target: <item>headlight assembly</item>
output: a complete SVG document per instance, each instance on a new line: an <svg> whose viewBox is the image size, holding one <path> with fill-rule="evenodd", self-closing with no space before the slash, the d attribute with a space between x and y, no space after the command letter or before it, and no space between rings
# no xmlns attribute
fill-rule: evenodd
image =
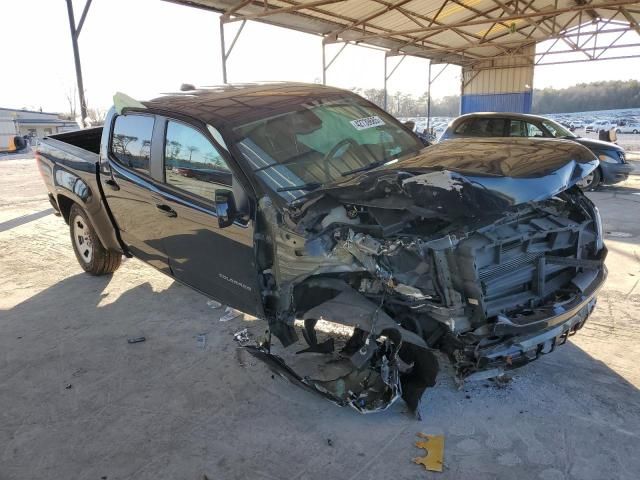
<svg viewBox="0 0 640 480"><path fill-rule="evenodd" d="M604 153L600 153L598 156L599 160L603 162L610 163L620 163L620 161L619 157L615 156L615 157L611 154Z"/></svg>

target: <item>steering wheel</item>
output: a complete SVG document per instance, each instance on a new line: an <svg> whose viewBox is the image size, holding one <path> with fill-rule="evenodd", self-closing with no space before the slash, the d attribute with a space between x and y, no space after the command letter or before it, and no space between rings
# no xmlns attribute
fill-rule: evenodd
<svg viewBox="0 0 640 480"><path fill-rule="evenodd" d="M338 151L348 144L349 148L360 146L357 142L351 138L345 138L332 147L323 158L323 166L324 172L328 182L332 179L329 173L329 164L334 158Z"/></svg>

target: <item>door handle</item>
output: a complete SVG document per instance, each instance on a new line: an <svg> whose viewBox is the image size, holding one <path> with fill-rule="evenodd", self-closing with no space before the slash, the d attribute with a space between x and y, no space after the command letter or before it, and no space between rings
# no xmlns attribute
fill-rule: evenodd
<svg viewBox="0 0 640 480"><path fill-rule="evenodd" d="M120 188L113 178L105 180L105 183L114 190L120 190Z"/></svg>
<svg viewBox="0 0 640 480"><path fill-rule="evenodd" d="M171 218L177 217L177 212L174 210L169 206L165 204L156 204L156 208L161 212L169 217L173 217Z"/></svg>

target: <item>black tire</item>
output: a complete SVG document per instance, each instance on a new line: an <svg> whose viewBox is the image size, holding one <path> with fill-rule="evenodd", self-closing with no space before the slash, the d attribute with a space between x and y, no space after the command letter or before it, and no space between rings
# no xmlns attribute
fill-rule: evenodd
<svg viewBox="0 0 640 480"><path fill-rule="evenodd" d="M71 206L69 217L69 222L71 242L77 259L81 266L87 273L98 276L112 273L117 270L121 263L122 256L121 253L105 249L97 236L91 223L83 209L79 205L75 204Z"/></svg>
<svg viewBox="0 0 640 480"><path fill-rule="evenodd" d="M638 130L636 129L634 129L633 132L633 134L638 134Z"/></svg>
<svg viewBox="0 0 640 480"><path fill-rule="evenodd" d="M616 133L619 134L621 134L621 130L620 129L616 129Z"/></svg>
<svg viewBox="0 0 640 480"><path fill-rule="evenodd" d="M602 177L601 173L600 168L596 168L593 172L593 176L589 180L579 184L580 188L584 191L595 191L600 185Z"/></svg>

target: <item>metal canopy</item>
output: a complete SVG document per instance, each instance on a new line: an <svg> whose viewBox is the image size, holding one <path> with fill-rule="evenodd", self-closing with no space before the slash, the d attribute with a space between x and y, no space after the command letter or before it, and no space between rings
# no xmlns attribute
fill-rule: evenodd
<svg viewBox="0 0 640 480"><path fill-rule="evenodd" d="M338 0L164 0L176 3L210 9L222 13L221 21L225 23L252 20L324 36L324 43L346 42L383 48L393 55L410 55L429 59L436 63L449 63L466 66L482 64L495 57L507 55L518 55L522 48L542 41L556 39L554 47L544 54L545 58L559 54L580 54L579 61L604 59L603 54L610 48L630 48L640 46L621 39L628 32L640 33L640 2L627 0ZM620 36L607 37L606 32Z"/></svg>

